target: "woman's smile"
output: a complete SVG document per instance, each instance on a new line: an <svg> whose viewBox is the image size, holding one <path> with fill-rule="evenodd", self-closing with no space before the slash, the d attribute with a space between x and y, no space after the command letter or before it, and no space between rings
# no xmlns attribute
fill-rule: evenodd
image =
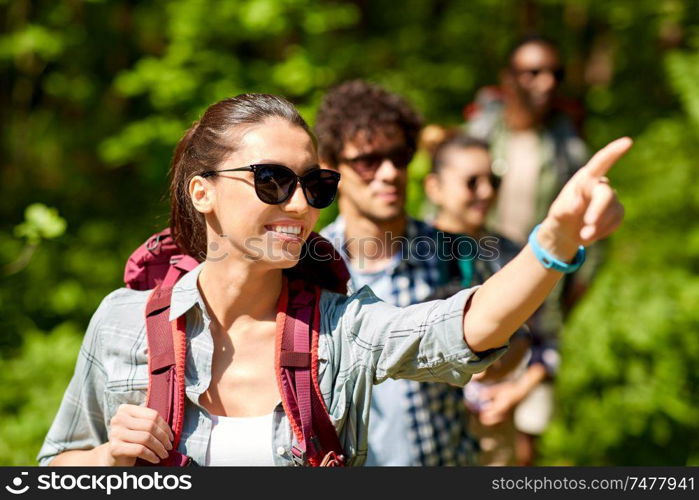
<svg viewBox="0 0 699 500"><path fill-rule="evenodd" d="M271 233L273 237L285 242L290 242L301 243L305 240L306 232L303 223L296 221L276 221L264 226L267 232Z"/></svg>

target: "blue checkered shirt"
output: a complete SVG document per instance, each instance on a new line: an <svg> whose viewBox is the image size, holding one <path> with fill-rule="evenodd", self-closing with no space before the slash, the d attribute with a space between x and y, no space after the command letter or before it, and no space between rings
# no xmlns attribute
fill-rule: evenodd
<svg viewBox="0 0 699 500"><path fill-rule="evenodd" d="M405 465L430 466L453 465L470 465L475 463L475 444L467 430L468 415L463 400L462 388L442 383L406 381L400 381L405 388L404 395L409 421L409 445L413 455ZM389 303L402 307L424 301L449 277L444 272L444 261L440 262L435 251L437 229L423 222L408 217L404 241L400 249L401 257L395 265L389 266L386 270L390 277L390 296L379 297ZM333 243L345 260L353 277L358 271L352 268L346 248L344 220L341 216L321 231L322 235ZM370 426L386 416L381 411L372 411ZM380 448L386 443L372 442L370 433L369 450ZM381 385L374 389L375 394L381 390ZM354 288L350 282L350 290Z"/></svg>

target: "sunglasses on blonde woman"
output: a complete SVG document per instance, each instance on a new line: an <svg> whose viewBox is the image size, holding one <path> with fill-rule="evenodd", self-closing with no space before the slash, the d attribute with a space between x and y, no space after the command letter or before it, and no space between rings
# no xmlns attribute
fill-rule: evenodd
<svg viewBox="0 0 699 500"><path fill-rule="evenodd" d="M274 205L283 203L291 197L296 189L296 185L300 182L305 198L311 207L319 209L329 206L335 198L340 177L339 173L332 170L317 168L313 168L303 175L299 176L287 166L275 164L256 164L243 167L230 169L214 170L201 173L202 178L215 176L222 172L251 171L254 175L254 185L257 197L265 203Z"/></svg>

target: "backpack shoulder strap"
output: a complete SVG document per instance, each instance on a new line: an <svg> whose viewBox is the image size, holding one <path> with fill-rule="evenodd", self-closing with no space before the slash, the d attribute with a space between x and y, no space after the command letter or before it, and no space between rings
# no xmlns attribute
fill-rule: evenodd
<svg viewBox="0 0 699 500"><path fill-rule="evenodd" d="M278 306L275 367L283 405L299 444L292 448L291 452L296 462L303 465L320 466L343 466L345 458L338 436L322 397L318 383L318 331L320 323L320 288L298 279L288 282L285 278Z"/></svg>
<svg viewBox="0 0 699 500"><path fill-rule="evenodd" d="M184 315L171 323L169 317L172 288L160 285L154 289L149 298L146 307L146 331L148 346L148 362L149 380L146 406L156 410L171 428L175 437L173 448L166 459L161 460L158 465L139 459L135 465L181 466L191 464L191 459L177 451L183 429L185 400L185 383L184 379L186 352L186 319Z"/></svg>

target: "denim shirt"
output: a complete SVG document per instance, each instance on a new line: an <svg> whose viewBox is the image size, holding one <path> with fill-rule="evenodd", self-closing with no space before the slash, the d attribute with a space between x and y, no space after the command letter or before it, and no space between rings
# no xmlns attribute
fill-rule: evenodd
<svg viewBox="0 0 699 500"><path fill-rule="evenodd" d="M389 378L407 378L420 381L441 381L463 386L473 373L483 370L504 352L504 347L480 356L472 352L464 341L462 324L464 307L475 288L465 290L447 300L430 302L404 308L388 305L376 298L369 288L365 287L350 296L323 291L320 302L319 355L318 377L320 389L350 465L363 465L367 451L367 426L373 385ZM39 465L47 465L57 454L68 450L93 448L108 441L110 421L121 404L145 405L148 382L145 307L150 292L119 288L105 298L91 320L80 350L74 374L38 456ZM202 264L181 278L173 289L170 317L171 321L186 313L187 320L186 397L184 429L178 450L204 465L212 426L211 416L199 402L200 395L206 391L211 381L213 341L209 327L210 319L197 285ZM276 465L295 465L289 450L297 441L281 404L274 409L273 430L270 441Z"/></svg>

